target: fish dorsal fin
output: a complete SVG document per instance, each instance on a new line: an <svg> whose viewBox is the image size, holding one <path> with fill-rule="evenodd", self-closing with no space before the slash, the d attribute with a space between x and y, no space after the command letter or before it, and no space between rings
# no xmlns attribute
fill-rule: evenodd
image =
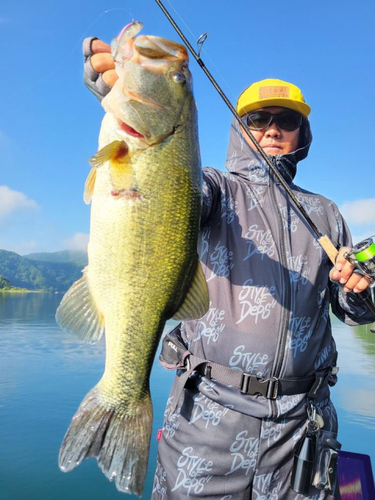
<svg viewBox="0 0 375 500"><path fill-rule="evenodd" d="M96 178L96 169L92 168L86 180L85 185L83 199L86 204L90 204L91 202L94 190Z"/></svg>
<svg viewBox="0 0 375 500"><path fill-rule="evenodd" d="M209 296L207 284L205 279L200 261L198 259L198 263L195 275L184 301L178 311L174 314L173 319L180 320L187 320L200 318L208 311L209 305Z"/></svg>
<svg viewBox="0 0 375 500"><path fill-rule="evenodd" d="M126 143L123 141L116 140L108 144L94 154L89 160L90 165L95 168L98 168L108 161L113 161L121 163L121 161L129 154L129 149Z"/></svg>
<svg viewBox="0 0 375 500"><path fill-rule="evenodd" d="M87 279L87 266L83 271L83 277L74 283L64 296L56 312L56 320L60 327L65 331L76 335L81 339L88 343L93 344L98 342L104 332L104 319L97 309L94 303L89 290Z"/></svg>

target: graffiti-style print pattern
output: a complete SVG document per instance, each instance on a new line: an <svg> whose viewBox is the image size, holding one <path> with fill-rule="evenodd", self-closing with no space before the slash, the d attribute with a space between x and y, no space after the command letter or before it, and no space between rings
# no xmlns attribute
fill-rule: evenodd
<svg viewBox="0 0 375 500"><path fill-rule="evenodd" d="M334 365L337 355L329 318L330 303L338 318L351 324L373 322L371 315L363 312L361 302L349 301L338 284L329 281L330 262L279 183L271 180L268 168L242 138L238 126L232 125L226 173L210 168L204 169L202 223L198 252L201 259L210 297L209 311L200 319L183 322L182 335L193 354L232 369L265 378L274 377L277 371L280 378L306 377ZM274 400L268 400L262 396L242 394L238 387L232 387L223 380L211 380L196 374L190 377L176 410L173 403L173 389L166 409L152 500L176 500L192 498L203 498L211 500L329 500L330 494L312 489L307 497L293 492L290 487L290 477L295 445L301 438L306 427L306 394L280 395ZM292 182L296 172L296 161L307 155L307 146L292 154L284 164L281 157L273 158L273 162L316 225L328 236L336 247L352 245L349 231L336 206L324 197L301 189ZM329 395L329 389L326 384L318 394L317 402L326 429L336 433L337 417Z"/></svg>

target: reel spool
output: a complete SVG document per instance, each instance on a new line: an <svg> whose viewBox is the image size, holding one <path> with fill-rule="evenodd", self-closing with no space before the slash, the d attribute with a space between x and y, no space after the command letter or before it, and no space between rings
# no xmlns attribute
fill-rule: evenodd
<svg viewBox="0 0 375 500"><path fill-rule="evenodd" d="M359 272L364 275L371 278L375 278L375 243L371 237L362 241L353 247L351 251L346 253L344 257L353 265L354 265Z"/></svg>

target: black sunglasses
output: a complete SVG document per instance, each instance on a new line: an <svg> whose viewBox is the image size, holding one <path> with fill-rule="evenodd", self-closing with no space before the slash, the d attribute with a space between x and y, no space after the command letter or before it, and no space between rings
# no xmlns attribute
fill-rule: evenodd
<svg viewBox="0 0 375 500"><path fill-rule="evenodd" d="M269 127L274 121L279 128L288 131L293 131L299 128L302 124L303 118L301 114L292 110L288 110L275 114L261 110L248 113L241 118L246 123L250 130L263 130Z"/></svg>

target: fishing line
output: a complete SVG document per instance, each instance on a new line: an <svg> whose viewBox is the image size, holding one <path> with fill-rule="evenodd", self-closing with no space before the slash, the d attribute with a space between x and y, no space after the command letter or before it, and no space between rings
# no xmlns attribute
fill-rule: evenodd
<svg viewBox="0 0 375 500"><path fill-rule="evenodd" d="M212 60L206 50L204 49L203 44L206 39L207 39L208 35L207 33L203 34L199 37L197 38L190 28L186 23L173 5L170 0L166 0L171 7L177 15L186 28L193 37L195 39L199 41L202 37L206 37L201 45L198 53L200 56L200 54L202 50L207 57L207 58L215 69L226 86L231 93L234 94L234 92L227 82L224 77L220 72L218 68Z"/></svg>
<svg viewBox="0 0 375 500"><path fill-rule="evenodd" d="M70 59L72 54L80 47L83 40L89 31L97 22L100 19L105 15L117 10L126 12L128 15L132 16L131 10L128 10L124 8L112 8L104 11L95 18L83 32L80 36L76 42L73 47L59 63L50 70L40 77L40 79L24 87L10 95L9 98L15 97L26 92L27 91L32 89L41 84L55 73Z"/></svg>
<svg viewBox="0 0 375 500"><path fill-rule="evenodd" d="M223 76L204 48L203 45L207 38L207 33L203 34L198 38L196 36L174 6L170 0L165 0L171 7L193 38L197 40L198 46L198 52L197 54L200 60L201 51L205 54L212 65L216 70L228 89L233 96L234 92ZM326 224L319 213L318 211L317 215L322 225L328 233L330 229ZM303 192L299 186L293 184L296 188L299 193L303 196ZM157 0L157 2L160 7L160 4ZM302 200L300 203L303 204Z"/></svg>
<svg viewBox="0 0 375 500"><path fill-rule="evenodd" d="M304 207L293 192L283 177L278 171L251 132L246 123L243 123L240 116L220 87L217 82L206 67L200 56L194 49L160 0L156 0L156 2L175 30L188 48L191 53L214 87L226 104L239 124L245 132L262 158L268 166L270 170L283 187L286 193L293 202L300 213L303 217L305 222L309 225L316 239L323 249L333 264L335 265L337 256L339 252L327 235L324 235L312 220ZM375 304L372 303L368 290L356 294L365 302L367 307L372 314L375 315Z"/></svg>
<svg viewBox="0 0 375 500"><path fill-rule="evenodd" d="M299 210L303 215L315 235L321 238L324 236L311 219L304 208L291 190L282 176L274 166L267 155L261 147L246 124L242 120L238 113L206 67L204 63L175 22L160 0L155 0L167 18L186 45L199 65L205 73L214 87L227 105L239 124L246 133L260 155L278 180L284 188L288 195L292 199ZM338 251L333 247L336 252Z"/></svg>

